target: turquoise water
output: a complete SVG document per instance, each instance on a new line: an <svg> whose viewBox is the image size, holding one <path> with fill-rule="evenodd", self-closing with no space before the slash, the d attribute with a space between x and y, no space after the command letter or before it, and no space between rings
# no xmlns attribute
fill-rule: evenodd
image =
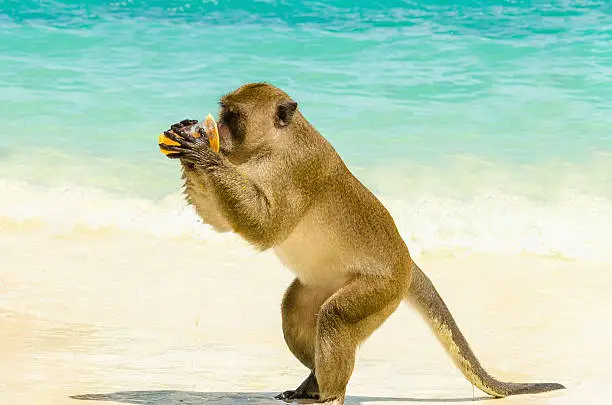
<svg viewBox="0 0 612 405"><path fill-rule="evenodd" d="M217 98L245 82L265 80L284 89L297 100L304 115L329 139L357 175L389 204L407 238L424 248L461 248L475 244L566 256L612 257L606 242L612 235L612 3L604 1L332 1L328 2L268 1L22 1L0 1L0 196L0 220L16 222L30 217L50 224L59 217L70 223L115 221L105 205L92 209L91 201L107 199L128 212L141 214L144 206L156 207L179 190L177 164L158 153L157 133L183 118L201 118L217 109ZM81 220L72 202L88 213Z"/></svg>

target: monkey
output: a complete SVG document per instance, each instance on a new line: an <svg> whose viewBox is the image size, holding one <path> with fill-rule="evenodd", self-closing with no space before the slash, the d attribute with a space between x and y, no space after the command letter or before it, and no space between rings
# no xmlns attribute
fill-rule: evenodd
<svg viewBox="0 0 612 405"><path fill-rule="evenodd" d="M211 150L207 136L194 137L185 129L198 121L182 120L163 133L179 146L159 145L168 152L167 158L180 160L185 195L203 221L219 232L233 232L258 251L273 251L283 265L296 275L282 297L281 314L283 337L290 351L311 373L296 389L283 392L274 397L285 401L309 401L338 405L344 404L347 385L354 369L357 348L404 302L416 308L466 379L485 393L497 398L513 395L565 389L561 383L522 383L501 381L489 374L479 362L432 282L413 260L391 215L375 195L354 176L329 141L320 134L298 109L298 103L284 91L267 82L246 83L220 98L218 121L220 148L218 153Z"/></svg>

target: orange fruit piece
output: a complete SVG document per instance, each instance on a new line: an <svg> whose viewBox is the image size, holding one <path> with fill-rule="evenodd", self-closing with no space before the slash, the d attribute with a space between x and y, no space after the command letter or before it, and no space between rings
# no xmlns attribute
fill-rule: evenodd
<svg viewBox="0 0 612 405"><path fill-rule="evenodd" d="M158 144L162 144L174 146L178 146L180 144L168 138L163 134L163 133L159 135L158 140ZM168 155L169 153L173 153L172 151L168 151L160 148L160 150L164 155Z"/></svg>
<svg viewBox="0 0 612 405"><path fill-rule="evenodd" d="M204 129L208 136L209 142L212 150L217 153L219 152L220 145L218 129L217 125L214 119L211 114L208 114L203 124Z"/></svg>

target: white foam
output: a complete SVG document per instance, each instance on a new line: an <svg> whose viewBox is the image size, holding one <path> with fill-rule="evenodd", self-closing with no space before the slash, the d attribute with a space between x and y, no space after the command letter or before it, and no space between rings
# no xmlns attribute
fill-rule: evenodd
<svg viewBox="0 0 612 405"><path fill-rule="evenodd" d="M87 189L75 187L47 188L34 186L21 182L0 180L0 194L6 197L0 199L0 221L17 225L30 224L38 225L51 235L65 236L79 230L96 231L132 231L149 234L159 237L171 237L188 236L197 238L209 235L213 232L200 222L193 209L185 203L180 193L171 194L157 201L140 198L128 198L94 189Z"/></svg>
<svg viewBox="0 0 612 405"><path fill-rule="evenodd" d="M608 247L612 236L612 204L607 198L569 189L558 195L553 202L536 200L492 189L480 191L467 200L423 191L408 198L381 197L381 201L388 207L413 255L417 256L424 252L435 254L488 253L527 253L573 259L612 261L612 250ZM0 224L18 227L33 226L51 235L70 235L79 231L100 232L138 232L161 238L189 237L194 238L214 238L215 232L199 220L192 207L188 206L178 191L158 200L125 197L97 190L74 187L51 188L39 187L18 181L0 180Z"/></svg>
<svg viewBox="0 0 612 405"><path fill-rule="evenodd" d="M445 251L454 253L465 252L517 254L524 253L552 256L568 259L612 260L612 253L609 248L609 242L612 238L612 205L609 200L598 196L585 195L573 190L567 190L554 202L545 202L508 194L495 190L486 190L468 200L462 200L425 194L411 201L382 199L396 219L400 231L411 249L419 253L425 251L435 253Z"/></svg>

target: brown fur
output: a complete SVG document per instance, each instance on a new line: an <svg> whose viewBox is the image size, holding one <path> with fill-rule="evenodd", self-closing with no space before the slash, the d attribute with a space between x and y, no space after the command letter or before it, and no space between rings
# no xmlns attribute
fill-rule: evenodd
<svg viewBox="0 0 612 405"><path fill-rule="evenodd" d="M219 125L221 140L221 154L214 157L202 149L200 160L183 161L186 194L203 220L221 231L233 231L261 250L273 249L283 263L297 275L282 300L283 333L289 348L299 361L311 370L311 374L297 390L284 392L280 397L290 399L316 397L323 402L343 403L347 384L353 371L356 347L373 333L396 309L402 300L411 302L423 315L467 379L494 397L564 388L559 384L521 384L500 382L492 377L481 367L434 287L412 260L391 216L375 196L353 176L333 148L308 122L285 92L269 84L253 83L242 86L222 98Z"/></svg>

